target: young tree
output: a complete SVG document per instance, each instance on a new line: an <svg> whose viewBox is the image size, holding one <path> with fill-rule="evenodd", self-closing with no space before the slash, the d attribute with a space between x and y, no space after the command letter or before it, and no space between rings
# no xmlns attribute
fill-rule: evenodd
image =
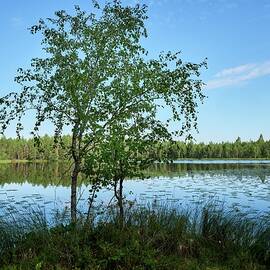
<svg viewBox="0 0 270 270"><path fill-rule="evenodd" d="M179 53L170 53L162 54L156 59L148 59L147 52L140 44L140 39L148 36L143 22L147 19L147 10L145 5L123 6L121 1L115 0L100 7L97 2L93 1L96 12L88 14L76 6L74 15L68 14L64 11L57 11L54 18L50 18L45 21L41 19L37 25L31 27L31 34L41 33L45 57L32 59L31 68L24 70L20 68L15 79L22 87L21 93L13 92L0 99L0 125L3 133L12 120L17 121L17 131L18 137L23 127L23 117L30 111L35 114L36 118L32 133L37 140L41 124L46 121L50 121L55 127L54 133L56 143L60 142L63 129L67 126L71 128L72 140L69 152L74 164L71 176L71 219L76 222L77 186L78 175L83 169L85 156L94 151L113 124L126 120L132 121L135 114L157 117L157 112L160 107L170 107L171 113L167 121L159 125L167 128L169 122L181 121L182 126L176 130L175 134L182 135L184 130L189 130L196 125L196 118L197 102L204 97L201 91L203 83L197 78L200 74L200 68L205 65L205 62L199 64L183 63L179 57Z"/></svg>
<svg viewBox="0 0 270 270"><path fill-rule="evenodd" d="M86 157L84 173L90 178L92 185L92 197L90 197L90 203L88 213L88 220L89 217L95 194L101 187L113 187L113 192L116 199L119 210L120 224L124 225L124 204L123 183L126 178L138 177L143 178L144 176L143 170L149 167L157 159L148 155L149 151L154 148L158 142L167 141L171 139L171 133L156 118L154 114L147 117L144 116L145 111L138 111L132 119L123 119L110 126L102 141L96 149L94 153L91 153Z"/></svg>

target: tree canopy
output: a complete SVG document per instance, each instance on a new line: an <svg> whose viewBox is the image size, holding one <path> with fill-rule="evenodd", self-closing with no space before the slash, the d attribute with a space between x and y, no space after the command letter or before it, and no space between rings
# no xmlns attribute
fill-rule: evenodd
<svg viewBox="0 0 270 270"><path fill-rule="evenodd" d="M22 87L20 92L13 92L0 99L0 126L2 134L14 119L17 124L17 131L18 137L23 127L23 117L31 110L37 117L31 134L38 140L40 127L43 122L50 121L54 127L55 143L61 141L61 136L65 127L70 127L72 135L72 140L69 151L71 159L75 162L71 177L72 181L71 194L71 209L72 219L76 221L76 196L77 178L83 167L85 156L92 152L111 130L111 126L124 124L131 127L139 120L144 129L144 133L154 130L162 138L168 138L174 135L182 135L196 126L198 101L202 101L204 97L202 90L203 83L199 78L201 68L206 65L205 61L198 64L182 62L179 52L172 52L162 53L155 59L148 58L148 52L141 44L141 39L148 37L144 22L147 18L147 9L146 5L124 6L119 0L114 0L102 6L93 0L93 13L88 13L75 6L75 12L72 16L63 10L55 12L55 16L45 20L41 19L37 25L32 26L30 30L32 34L42 33L42 46L45 53L44 57L33 58L29 69L18 68L18 74L15 79ZM165 107L168 118L161 121L157 114ZM180 126L172 131L169 127L171 123L180 123Z"/></svg>

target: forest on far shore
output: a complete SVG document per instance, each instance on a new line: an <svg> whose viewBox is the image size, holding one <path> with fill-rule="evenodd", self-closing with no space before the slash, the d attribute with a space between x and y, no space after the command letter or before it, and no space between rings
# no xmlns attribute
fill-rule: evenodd
<svg viewBox="0 0 270 270"><path fill-rule="evenodd" d="M147 153L148 156L157 159L168 158L172 160L189 158L187 159L200 159L209 158L226 159L230 158L234 159L270 159L270 140L265 140L261 134L256 141L241 141L240 136L234 142L208 143L204 143L184 142L180 141L159 143ZM40 138L40 146L38 149L35 145L34 139L23 139L0 137L0 160L46 160L50 161L57 160L65 160L67 156L67 151L68 147L71 143L71 136L68 135L62 136L62 142L61 146L55 147L54 144L54 137L46 135Z"/></svg>

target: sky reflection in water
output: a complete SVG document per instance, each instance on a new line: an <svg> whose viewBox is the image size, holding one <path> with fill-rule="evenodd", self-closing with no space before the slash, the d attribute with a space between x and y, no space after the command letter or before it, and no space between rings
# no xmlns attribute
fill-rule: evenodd
<svg viewBox="0 0 270 270"><path fill-rule="evenodd" d="M175 162L171 164L156 164L145 173L151 178L145 180L137 179L132 179L125 182L124 188L127 199L134 200L139 204L146 204L154 201L161 204L180 205L185 206L202 204L210 200L214 200L218 203L224 203L234 211L246 212L252 215L266 215L270 213L270 161L219 161L196 161L184 160ZM62 209L69 206L70 193L68 172L68 165L64 163L44 164L19 164L0 164L0 212L8 211L11 212L20 209L25 209L38 206L48 212L53 209ZM79 195L80 199L79 204L80 209L86 209L89 186L83 179L80 180ZM103 202L105 206L110 200L112 196L112 192L105 189L99 192L98 197L97 204Z"/></svg>

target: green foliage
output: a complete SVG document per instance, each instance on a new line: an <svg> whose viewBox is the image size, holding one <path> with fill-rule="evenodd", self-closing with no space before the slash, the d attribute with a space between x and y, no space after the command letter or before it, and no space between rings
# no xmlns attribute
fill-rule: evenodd
<svg viewBox="0 0 270 270"><path fill-rule="evenodd" d="M170 138L170 134L167 131L161 130L159 126L153 127L153 129L149 128L153 125L153 119L150 119L150 124L147 118L136 117L134 123L130 125L126 120L111 127L98 148L95 149L95 152L86 157L84 174L90 178L90 180L93 185L91 190L93 195L90 198L90 206L88 212L88 217L89 215L97 192L104 186L112 186L114 191L114 196L117 201L122 219L122 226L124 219L124 206L123 181L128 178L133 178L135 177L144 178L144 170L148 168L155 160L146 156L147 150L151 148L158 139L166 139Z"/></svg>
<svg viewBox="0 0 270 270"><path fill-rule="evenodd" d="M127 222L123 228L118 227L118 218L114 211L108 212L105 218L100 217L93 223L78 222L76 226L73 224L69 225L44 226L44 219L40 218L40 228L38 229L38 223L24 221L25 232L20 230L22 223L18 222L12 225L6 222L4 227L2 219L0 223L2 235L0 233L1 243L3 239L3 231L9 239L10 245L5 245L0 251L0 261L1 269L185 269L241 269L251 270L258 269L265 270L270 268L270 245L269 222L256 221L249 219L208 206L194 214L162 207L137 209L132 209L126 212ZM16 234L16 238L10 236Z"/></svg>
<svg viewBox="0 0 270 270"><path fill-rule="evenodd" d="M39 149L35 145L35 140L31 138L27 139L8 138L2 137L0 139L0 160L26 160L30 161L41 160L51 161L64 160L68 160L68 150L71 144L71 137L67 135L61 137L62 144L58 147L55 147L54 142L54 138L50 136L46 135L39 138Z"/></svg>
<svg viewBox="0 0 270 270"><path fill-rule="evenodd" d="M211 143L185 143L180 141L172 142L161 142L157 143L154 141L140 141L141 145L137 142L138 152L142 152L143 159L148 159L161 160L168 159L173 160L185 158L192 158L196 159L211 158L224 159L231 158L254 159L259 158L266 159L270 159L270 140L262 140L260 136L259 140L239 143L233 142ZM58 160L67 160L68 158L67 152L70 147L72 139L70 135L66 135L61 138L63 144L59 146L57 150L54 147L54 138L49 136L40 137L40 149L38 150L34 145L34 139L16 139L1 137L0 140L0 160L45 160L49 161Z"/></svg>
<svg viewBox="0 0 270 270"><path fill-rule="evenodd" d="M152 157L159 160L166 158L173 160L182 159L182 158L201 159L207 158L226 159L230 158L241 159L260 159L258 158L266 159L270 159L270 141L260 139L256 141L242 142L238 139L234 142L229 142L213 143L211 142L207 144L203 143L199 143L187 142L187 143L178 141L174 142L160 143L155 146L148 154Z"/></svg>
<svg viewBox="0 0 270 270"><path fill-rule="evenodd" d="M71 179L71 211L72 219L76 221L76 191L78 174L82 171L85 157L91 155L95 149L104 140L104 136L112 136L111 130L117 127L131 130L137 123L141 128L141 140L146 133L154 131L157 136L164 140L173 135L182 135L187 132L190 137L190 130L196 127L198 102L203 100L204 96L202 90L203 82L199 79L201 67L207 66L205 62L197 64L182 61L179 52L172 52L162 53L155 59L149 59L147 50L141 45L142 38L148 37L144 22L147 18L147 9L145 5L125 6L119 0L105 2L103 7L93 0L94 12L89 14L81 10L79 6L75 6L75 14L71 15L62 10L55 12L55 17L40 21L30 29L32 34L41 33L43 49L46 57L32 59L31 68L24 70L20 68L15 79L23 88L18 94L13 92L0 99L0 130L2 134L13 120L17 122L17 133L19 137L23 127L22 120L29 111L33 111L36 119L32 132L35 139L35 143L39 144L39 132L41 124L48 121L54 125L54 141L56 145L60 144L64 128L69 127L72 133L72 141L69 148L69 155L74 162L74 166ZM164 107L169 114L166 120L160 121L158 115ZM172 131L168 128L170 123L179 124L177 128Z"/></svg>

